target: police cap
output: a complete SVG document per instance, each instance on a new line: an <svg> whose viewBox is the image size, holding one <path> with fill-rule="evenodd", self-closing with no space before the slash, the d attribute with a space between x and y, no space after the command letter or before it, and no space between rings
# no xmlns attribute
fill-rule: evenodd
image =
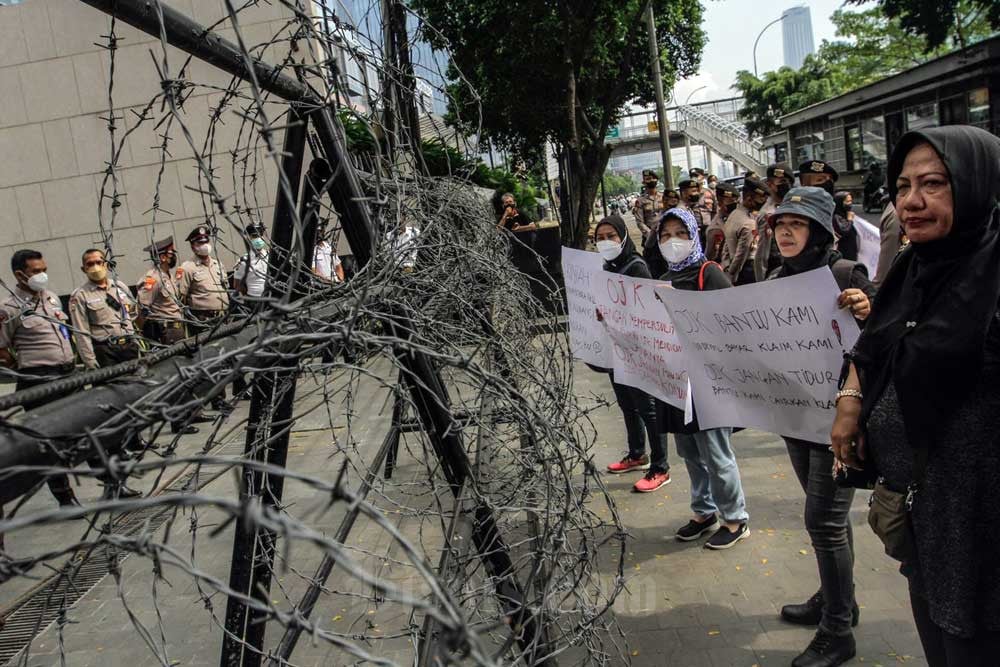
<svg viewBox="0 0 1000 667"><path fill-rule="evenodd" d="M247 225L245 229L246 233L250 236L254 236L258 237L263 235L265 230L263 223L252 223Z"/></svg>
<svg viewBox="0 0 1000 667"><path fill-rule="evenodd" d="M199 225L191 231L185 240L188 242L193 242L200 238L209 239L211 235L209 227L203 225Z"/></svg>
<svg viewBox="0 0 1000 667"><path fill-rule="evenodd" d="M157 241L150 245L143 248L143 251L152 255L158 255L174 249L174 241L172 236L169 236L162 240Z"/></svg>
<svg viewBox="0 0 1000 667"><path fill-rule="evenodd" d="M706 172L702 169L697 167L689 169L689 177L694 178L701 176L705 176Z"/></svg>
<svg viewBox="0 0 1000 667"><path fill-rule="evenodd" d="M642 177L645 181L645 179L658 179L657 175L654 170L648 169L644 169L642 172Z"/></svg>
<svg viewBox="0 0 1000 667"><path fill-rule="evenodd" d="M666 198L672 197L675 198L679 198L679 194L677 190L673 189L666 189L663 193L663 197Z"/></svg>
<svg viewBox="0 0 1000 667"><path fill-rule="evenodd" d="M793 171L787 163L782 162L772 164L767 167L766 176L768 178L786 178L790 180L794 179Z"/></svg>
<svg viewBox="0 0 1000 667"><path fill-rule="evenodd" d="M691 179L685 179L678 184L678 188L681 190L688 188L696 187L700 187L700 183L695 180Z"/></svg>
<svg viewBox="0 0 1000 667"><path fill-rule="evenodd" d="M747 177L744 181L742 192L745 194L755 193L765 195L769 194L766 186L761 181L754 177Z"/></svg>
<svg viewBox="0 0 1000 667"><path fill-rule="evenodd" d="M725 195L728 196L738 196L739 192L736 187L729 183L723 182L719 182L715 189L717 196L721 197Z"/></svg>
<svg viewBox="0 0 1000 667"><path fill-rule="evenodd" d="M835 182L839 176L837 171L828 163L822 160L810 160L802 163L799 167L799 171L800 177L805 174L818 174L825 173L830 175Z"/></svg>

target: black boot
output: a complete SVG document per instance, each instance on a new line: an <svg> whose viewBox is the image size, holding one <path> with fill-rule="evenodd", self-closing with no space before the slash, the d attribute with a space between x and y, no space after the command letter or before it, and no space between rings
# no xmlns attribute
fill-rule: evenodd
<svg viewBox="0 0 1000 667"><path fill-rule="evenodd" d="M856 643L852 634L837 636L819 630L806 650L792 661L792 667L836 667L853 658L856 654Z"/></svg>
<svg viewBox="0 0 1000 667"><path fill-rule="evenodd" d="M196 426L190 425L190 424L186 426L181 423L175 423L171 425L171 433L175 435L178 434L186 435L189 434L195 434L199 432L199 430Z"/></svg>
<svg viewBox="0 0 1000 667"><path fill-rule="evenodd" d="M824 602L822 591L818 590L810 599L803 603L786 605L781 608L780 614L782 619L793 624L804 625L818 625L821 621ZM856 627L859 622L860 611L856 602L852 608L852 627Z"/></svg>
<svg viewBox="0 0 1000 667"><path fill-rule="evenodd" d="M75 495L72 495L67 498L60 498L59 503L60 508L65 509L76 508L80 508L82 507ZM73 517L73 520L83 520L87 518L85 514Z"/></svg>
<svg viewBox="0 0 1000 667"><path fill-rule="evenodd" d="M124 483L119 484L112 482L104 483L104 490L102 496L102 500L115 500L136 498L142 495L142 492L130 488Z"/></svg>

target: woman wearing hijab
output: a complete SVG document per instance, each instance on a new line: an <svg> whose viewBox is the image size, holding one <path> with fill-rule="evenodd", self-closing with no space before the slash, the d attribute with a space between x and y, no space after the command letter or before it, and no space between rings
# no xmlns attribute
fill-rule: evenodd
<svg viewBox="0 0 1000 667"><path fill-rule="evenodd" d="M854 225L853 198L849 191L839 191L834 194L835 208L833 221L836 233L836 249L845 260L857 261L859 253L859 237L858 232Z"/></svg>
<svg viewBox="0 0 1000 667"><path fill-rule="evenodd" d="M715 531L705 544L706 548L718 550L730 548L749 536L748 515L739 471L734 452L730 444L731 428L699 429L696 415L691 423L685 423L683 411L657 400L657 418L663 433L673 433L679 456L684 459L691 482L690 504L693 517L674 534L679 541L694 541L710 531ZM660 219L654 232L666 269L660 279L671 283L674 289L703 291L728 288L732 286L726 274L719 265L706 259L699 240L697 220L688 209L678 207L666 211ZM720 515L723 525L719 525Z"/></svg>
<svg viewBox="0 0 1000 667"><path fill-rule="evenodd" d="M881 284L876 307L852 354L831 433L835 456L848 467L871 467L879 477L873 498L903 498L897 509L902 530L892 531L878 519L884 508L873 505L869 519L908 579L912 609L927 661L933 667L980 667L1000 664L1000 541L990 521L1000 514L1000 356L1000 139L980 129L966 126L950 126L907 133L900 140L888 164L888 186L901 225L909 240Z"/></svg>
<svg viewBox="0 0 1000 667"><path fill-rule="evenodd" d="M607 472L619 474L642 470L648 472L633 487L636 492L650 492L670 482L665 439L658 428L653 397L642 390L615 383L613 371L608 371L618 404L622 412L628 439L628 451L622 459L607 466ZM627 232L624 220L619 215L613 215L600 220L595 229L595 243L598 251L605 260L603 267L605 271L637 278L650 278L651 274L644 260L638 253ZM647 436L650 444L650 458L645 455L645 442ZM599 310L596 316L601 317Z"/></svg>
<svg viewBox="0 0 1000 667"><path fill-rule="evenodd" d="M853 658L857 650L851 627L858 623L859 612L854 597L853 567L854 561L853 542L849 516L855 489L837 486L831 473L835 461L828 443L810 442L783 436L793 468L806 496L804 520L817 559L821 589L805 603L785 605L781 610L782 618L795 624L820 626L808 648L792 662L793 667L833 667ZM815 187L800 187L789 190L769 220L783 262L768 278L778 279L829 266L841 291L837 304L849 308L859 323L863 322L870 312L870 295L875 294L864 264L844 260L834 248L834 200L826 190Z"/></svg>

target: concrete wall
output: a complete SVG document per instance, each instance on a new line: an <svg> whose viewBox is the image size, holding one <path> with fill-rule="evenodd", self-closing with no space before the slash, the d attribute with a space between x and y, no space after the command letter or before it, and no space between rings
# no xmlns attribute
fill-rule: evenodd
<svg viewBox="0 0 1000 667"><path fill-rule="evenodd" d="M103 247L106 236L100 232L98 212L99 195L111 152L108 118L109 51L95 44L106 43L111 18L76 0L28 0L22 4L0 8L0 278L10 285L9 257L17 248L32 247L46 255L53 290L64 295L86 279L79 271L81 251L91 246ZM141 249L151 241L172 234L180 244L182 259L191 253L182 239L212 211L209 200L186 186L202 189L192 154L176 125L171 131L170 155L161 166L162 127L154 130L154 124L169 114L157 103L151 110L156 119L140 124L124 143L117 170L122 195L110 237L121 280L134 285L149 264ZM226 205L249 210L270 226L277 170L260 148L263 144L236 113L246 100L227 109L215 130L214 162L216 187L230 198ZM137 114L160 90L160 80L151 52L162 61L161 43L118 21L115 32L121 39L115 59L114 96L119 141L125 130L137 126ZM266 42L285 27L282 5L263 3L239 14L240 26L249 45ZM184 119L199 147L206 141L212 111L223 93L197 86L184 105ZM222 0L168 0L169 4L208 25L225 16ZM223 230L218 243L221 260L230 267L245 246L233 226L217 216L216 221ZM191 61L186 80L226 88L230 77L207 65ZM279 42L263 54L273 62L288 53L288 42ZM169 48L168 57L174 76L186 60L183 53ZM226 151L242 148L248 179ZM110 199L104 199L103 226L111 225ZM233 219L241 229L252 217L243 211ZM284 110L284 105L267 105L272 120ZM233 31L224 21L217 31L232 39ZM153 210L157 178L159 182L159 210Z"/></svg>

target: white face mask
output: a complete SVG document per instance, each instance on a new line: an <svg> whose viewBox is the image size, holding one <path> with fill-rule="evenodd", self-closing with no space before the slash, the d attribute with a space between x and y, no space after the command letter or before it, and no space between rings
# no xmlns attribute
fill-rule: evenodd
<svg viewBox="0 0 1000 667"><path fill-rule="evenodd" d="M606 261L612 261L620 255L622 251L624 242L617 242L609 240L601 240L596 243L597 250Z"/></svg>
<svg viewBox="0 0 1000 667"><path fill-rule="evenodd" d="M41 292L47 287L48 279L47 273L43 272L32 275L28 278L27 283L28 287L33 291L37 292Z"/></svg>
<svg viewBox="0 0 1000 667"><path fill-rule="evenodd" d="M209 256L211 252L212 248L211 243L205 243L198 245L194 246L194 251L198 256L203 257Z"/></svg>
<svg viewBox="0 0 1000 667"><path fill-rule="evenodd" d="M693 240L687 240L676 238L672 238L665 242L659 244L660 251L665 259L672 264L677 264L683 261L690 255L693 248Z"/></svg>

